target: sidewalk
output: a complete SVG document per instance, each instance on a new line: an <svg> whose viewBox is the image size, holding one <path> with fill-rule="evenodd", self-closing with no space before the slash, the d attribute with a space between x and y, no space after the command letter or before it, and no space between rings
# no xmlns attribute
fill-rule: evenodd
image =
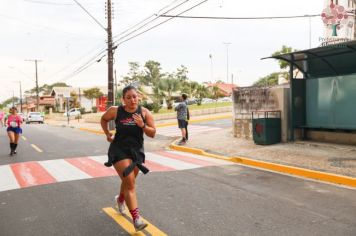
<svg viewBox="0 0 356 236"><path fill-rule="evenodd" d="M264 146L254 144L253 140L249 140L233 137L232 129L219 130L212 133L206 133L202 136L192 136L185 146L188 147L201 149L209 153L231 157L244 157L257 160L273 163L296 167L330 173L352 177L356 177L356 147L343 145L321 143L309 142L302 142L286 143Z"/></svg>

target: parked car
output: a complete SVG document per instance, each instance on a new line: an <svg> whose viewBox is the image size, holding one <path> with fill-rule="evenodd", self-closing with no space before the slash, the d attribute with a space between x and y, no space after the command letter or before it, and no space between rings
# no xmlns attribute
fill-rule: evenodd
<svg viewBox="0 0 356 236"><path fill-rule="evenodd" d="M25 122L26 118L26 116L22 113L17 113L22 119L23 122Z"/></svg>
<svg viewBox="0 0 356 236"><path fill-rule="evenodd" d="M39 112L29 112L26 120L26 124L31 124L29 123L35 122L43 124L44 122L44 116Z"/></svg>
<svg viewBox="0 0 356 236"><path fill-rule="evenodd" d="M80 108L71 108L69 111L64 113L63 116L68 116L69 114L70 118L72 116L80 116L81 114Z"/></svg>
<svg viewBox="0 0 356 236"><path fill-rule="evenodd" d="M201 103L204 104L216 102L212 99L208 98L203 98Z"/></svg>
<svg viewBox="0 0 356 236"><path fill-rule="evenodd" d="M223 97L221 98L220 98L216 101L221 102L232 102L232 98L230 97Z"/></svg>

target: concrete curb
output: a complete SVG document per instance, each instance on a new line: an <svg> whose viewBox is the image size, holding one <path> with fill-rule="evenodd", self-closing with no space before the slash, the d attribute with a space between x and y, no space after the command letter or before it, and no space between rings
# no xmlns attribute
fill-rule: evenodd
<svg viewBox="0 0 356 236"><path fill-rule="evenodd" d="M177 140L168 145L170 148L174 150L196 154L213 158L219 159L236 163L244 165L272 171L296 176L325 182L342 185L354 188L356 188L356 178L333 174L325 172L316 171L302 168L289 166L267 162L255 160L247 158L241 157L227 157L208 153L200 149L196 148L192 148L183 146L179 146L175 144Z"/></svg>

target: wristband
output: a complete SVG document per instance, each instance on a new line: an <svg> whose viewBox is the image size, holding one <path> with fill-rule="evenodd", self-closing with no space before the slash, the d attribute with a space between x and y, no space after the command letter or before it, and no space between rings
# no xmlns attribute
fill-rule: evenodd
<svg viewBox="0 0 356 236"><path fill-rule="evenodd" d="M144 129L146 127L146 123L145 122L143 127L140 128Z"/></svg>

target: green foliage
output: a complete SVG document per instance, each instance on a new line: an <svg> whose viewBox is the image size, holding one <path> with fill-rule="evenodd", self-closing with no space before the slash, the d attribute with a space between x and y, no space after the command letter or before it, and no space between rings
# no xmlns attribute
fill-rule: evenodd
<svg viewBox="0 0 356 236"><path fill-rule="evenodd" d="M161 72L161 68L160 63L152 60L150 60L145 63L145 69L144 81L146 85L156 85L160 82L159 81L163 76L163 74Z"/></svg>
<svg viewBox="0 0 356 236"><path fill-rule="evenodd" d="M261 78L256 82L252 85L261 87L266 86L271 86L278 85L278 79L280 72L274 72L266 76Z"/></svg>
<svg viewBox="0 0 356 236"><path fill-rule="evenodd" d="M125 85L129 85L138 82L144 82L144 77L143 73L140 69L140 66L138 62L129 62L129 69L130 67L128 74L124 77L122 81Z"/></svg>
<svg viewBox="0 0 356 236"><path fill-rule="evenodd" d="M168 109L172 109L173 98L172 96L173 92L175 92L179 90L181 86L181 81L177 79L175 79L173 74L169 74L168 77L160 80L159 85L158 85L161 90L161 91L165 91L167 96L166 95L167 107Z"/></svg>
<svg viewBox="0 0 356 236"><path fill-rule="evenodd" d="M146 108L150 111L152 111L154 107L153 103L148 103L147 101L143 101L142 104L142 106Z"/></svg>
<svg viewBox="0 0 356 236"><path fill-rule="evenodd" d="M122 105L122 90L120 90L116 92L115 103L115 104L113 105L118 106Z"/></svg>
<svg viewBox="0 0 356 236"><path fill-rule="evenodd" d="M57 82L50 85L46 84L45 84L41 86L39 86L39 92L43 92L45 94L50 94L54 86L55 87L70 87L70 86L63 82ZM36 87L33 88L29 90L25 91L25 94L35 94L36 92Z"/></svg>
<svg viewBox="0 0 356 236"><path fill-rule="evenodd" d="M210 93L208 89L208 88L203 85L198 84L198 85L194 93L195 93L195 96L197 100L197 105L201 106L202 98L207 97L211 96L210 95Z"/></svg>
<svg viewBox="0 0 356 236"><path fill-rule="evenodd" d="M0 104L1 107L4 108L8 106L8 105L13 103L15 104L19 103L19 98L17 97L12 97L8 99L7 99Z"/></svg>
<svg viewBox="0 0 356 236"><path fill-rule="evenodd" d="M81 114L85 114L86 112L84 107L81 107L80 110Z"/></svg>
<svg viewBox="0 0 356 236"><path fill-rule="evenodd" d="M97 108L98 107L94 106L92 108L93 113L97 113Z"/></svg>
<svg viewBox="0 0 356 236"><path fill-rule="evenodd" d="M272 56L275 56L283 54L290 53L294 51L298 51L294 49L291 48L293 47L288 47L284 45L283 45L281 49L273 53ZM279 60L279 63L280 69L285 69L289 68L289 63L283 60Z"/></svg>
<svg viewBox="0 0 356 236"><path fill-rule="evenodd" d="M85 97L91 100L92 106L93 107L94 107L93 104L93 99L99 98L104 95L103 94L100 90L99 88L95 87L93 88L91 88L83 91Z"/></svg>
<svg viewBox="0 0 356 236"><path fill-rule="evenodd" d="M158 113L159 111L162 107L162 105L160 104L161 103L155 102L151 105L153 105L153 111L154 113Z"/></svg>
<svg viewBox="0 0 356 236"><path fill-rule="evenodd" d="M181 67L177 69L176 78L177 79L181 82L187 82L189 80L187 74L188 76L188 70L186 66L182 65L181 66Z"/></svg>
<svg viewBox="0 0 356 236"><path fill-rule="evenodd" d="M80 107L79 101L78 100L78 96L75 92L71 92L70 95L71 96L70 103L70 108L76 108Z"/></svg>

